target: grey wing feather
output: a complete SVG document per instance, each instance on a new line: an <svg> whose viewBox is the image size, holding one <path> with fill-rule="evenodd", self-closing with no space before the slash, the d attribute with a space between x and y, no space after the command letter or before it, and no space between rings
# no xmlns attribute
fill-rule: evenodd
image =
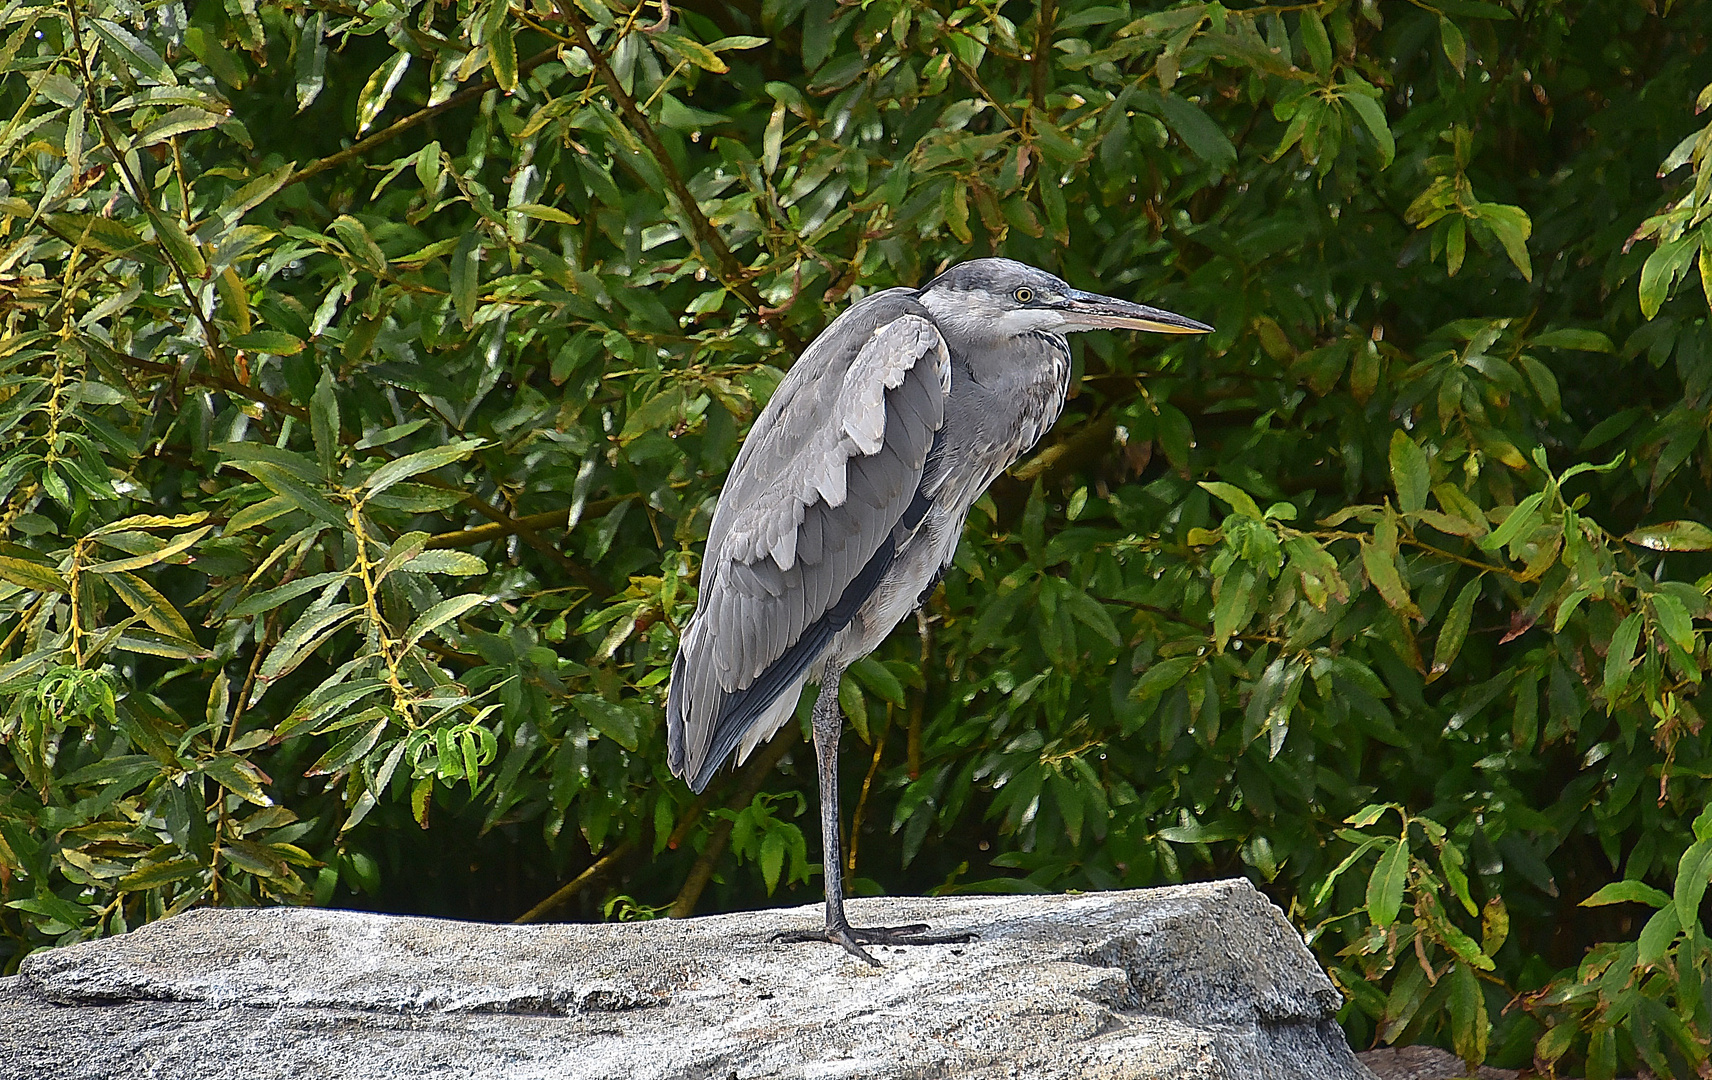
<svg viewBox="0 0 1712 1080"><path fill-rule="evenodd" d="M854 608L877 584L875 562L920 487L928 451L941 424L950 383L950 359L944 342L925 311L908 299L908 290L891 290L858 303L839 318L801 355L757 419L719 498L704 556L697 610L683 635L673 668L667 711L670 768L700 789L765 707L789 688L825 647L830 619L849 620Z"/></svg>

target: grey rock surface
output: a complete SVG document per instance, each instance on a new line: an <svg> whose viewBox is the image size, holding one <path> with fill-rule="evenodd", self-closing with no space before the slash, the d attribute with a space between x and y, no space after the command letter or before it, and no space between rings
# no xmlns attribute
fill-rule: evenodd
<svg viewBox="0 0 1712 1080"><path fill-rule="evenodd" d="M1371 1080L1333 1019L1340 997L1280 912L1244 880L1149 890L1062 896L856 899L849 914L860 925L923 921L980 934L971 944L876 949L885 967L872 969L829 945L772 945L773 932L817 925L819 906L650 923L516 927L312 909L201 909L120 937L33 954L0 988L0 1076L22 1080L369 1078L660 1078L1032 1078L1036 1080Z"/></svg>
<svg viewBox="0 0 1712 1080"><path fill-rule="evenodd" d="M1520 1071L1483 1066L1471 1074L1463 1062L1450 1052L1437 1047L1419 1045L1371 1050L1358 1054L1358 1058L1373 1072L1378 1080L1517 1080Z"/></svg>

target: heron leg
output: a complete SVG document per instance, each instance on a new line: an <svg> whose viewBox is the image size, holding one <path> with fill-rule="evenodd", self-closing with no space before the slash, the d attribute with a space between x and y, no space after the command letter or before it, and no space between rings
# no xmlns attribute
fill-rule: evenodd
<svg viewBox="0 0 1712 1080"><path fill-rule="evenodd" d="M837 695L843 670L829 664L824 673L812 715L820 790L826 923L823 930L778 933L771 939L776 943L824 942L838 944L855 957L877 967L883 966L861 946L963 943L972 939L972 933L931 934L926 924L863 928L851 927L844 913L843 867L837 775L837 752L844 722Z"/></svg>

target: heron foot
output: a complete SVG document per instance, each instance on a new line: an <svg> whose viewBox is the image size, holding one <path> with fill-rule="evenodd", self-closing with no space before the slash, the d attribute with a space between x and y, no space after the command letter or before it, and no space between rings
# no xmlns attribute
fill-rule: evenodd
<svg viewBox="0 0 1712 1080"><path fill-rule="evenodd" d="M772 936L771 941L776 944L815 942L838 944L853 956L875 967L883 966L861 946L867 945L919 945L968 943L976 936L970 932L930 933L928 923L886 927L855 928L846 924L813 930L780 932Z"/></svg>

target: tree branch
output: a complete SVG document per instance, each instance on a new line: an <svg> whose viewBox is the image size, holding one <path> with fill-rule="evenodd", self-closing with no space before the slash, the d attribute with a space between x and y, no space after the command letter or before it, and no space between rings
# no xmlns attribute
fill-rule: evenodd
<svg viewBox="0 0 1712 1080"><path fill-rule="evenodd" d="M281 187L289 187L365 154L374 148L433 118L477 99L490 90L498 89L498 83L490 78L478 84L459 91L437 105L427 107L400 119L339 152L318 160L293 173ZM556 44L518 64L518 77L556 57L560 47Z"/></svg>
<svg viewBox="0 0 1712 1080"><path fill-rule="evenodd" d="M569 518L568 508L520 516L513 519L511 523L495 522L431 536L425 546L430 549L466 548L501 539L514 533L511 524L533 529L543 529L566 525Z"/></svg>
<svg viewBox="0 0 1712 1080"><path fill-rule="evenodd" d="M573 897L591 882L629 853L635 845L634 840L626 840L585 869L576 877L522 915L513 920L513 924L527 924L542 921L546 915Z"/></svg>
<svg viewBox="0 0 1712 1080"><path fill-rule="evenodd" d="M858 802L852 815L849 831L849 847L845 869L847 874L853 878L856 871L860 832L873 783L882 759L891 723L893 706L888 702L885 717L875 738L871 761L861 786Z"/></svg>
<svg viewBox="0 0 1712 1080"><path fill-rule="evenodd" d="M565 0L552 0L560 19L569 29L573 40L587 55L630 130L639 138L655 160L670 191L682 209L699 246L712 255L711 266L723 286L746 302L763 322L770 319L763 299L748 278L748 272L725 243L724 239L702 211L657 132L614 72L603 53L595 47L581 18ZM775 328L787 347L795 353L802 344L781 321Z"/></svg>
<svg viewBox="0 0 1712 1080"><path fill-rule="evenodd" d="M512 922L519 924L538 922L547 914L573 897L596 878L610 869L635 847L635 842L627 840L584 870L576 877ZM789 725L789 731L779 734L760 757L752 760L741 773L741 787L729 806L735 810L748 805L766 777L796 741L798 730L796 725ZM691 880L697 880L697 873L707 864L693 893L689 897L687 914L693 913L693 904L711 876L712 865L722 855L729 838L732 822L722 821L715 828L717 843L712 839L692 869ZM714 798L711 791L698 796L667 838L666 848L676 850ZM681 891L670 912L672 917L679 917L678 906L684 902L685 893ZM686 881L684 889L688 891L690 882Z"/></svg>
<svg viewBox="0 0 1712 1080"><path fill-rule="evenodd" d="M231 371L231 364L222 346L219 332L202 306L197 287L192 285L189 273L181 263L177 254L162 235L161 212L155 205L150 188L133 172L110 120L98 104L101 100L84 45L76 4L75 0L66 6L77 63L90 113L124 183L137 203L154 224L156 235L155 241L165 262L184 296L186 305L203 331L208 359L219 368ZM188 205L190 194L188 190L181 190L181 199Z"/></svg>
<svg viewBox="0 0 1712 1080"><path fill-rule="evenodd" d="M715 867L726 851L734 823L728 819L721 819L711 828L706 845L693 865L678 895L668 910L668 917L681 918L693 915L697 901L712 877ZM736 811L748 806L760 790L768 776L787 752L794 747L800 736L800 725L788 721L784 730L769 743L763 752L746 765L738 789L726 805L728 809Z"/></svg>
<svg viewBox="0 0 1712 1080"><path fill-rule="evenodd" d="M967 82L999 113L1009 127L1016 131L1020 136L1024 133L1018 120L992 90L987 87L977 72L954 52L947 50L954 65Z"/></svg>
<svg viewBox="0 0 1712 1080"><path fill-rule="evenodd" d="M1050 62L1049 58L1056 15L1056 0L1041 0L1037 19L1035 39L1031 62L1031 87L1033 108L1044 112Z"/></svg>

